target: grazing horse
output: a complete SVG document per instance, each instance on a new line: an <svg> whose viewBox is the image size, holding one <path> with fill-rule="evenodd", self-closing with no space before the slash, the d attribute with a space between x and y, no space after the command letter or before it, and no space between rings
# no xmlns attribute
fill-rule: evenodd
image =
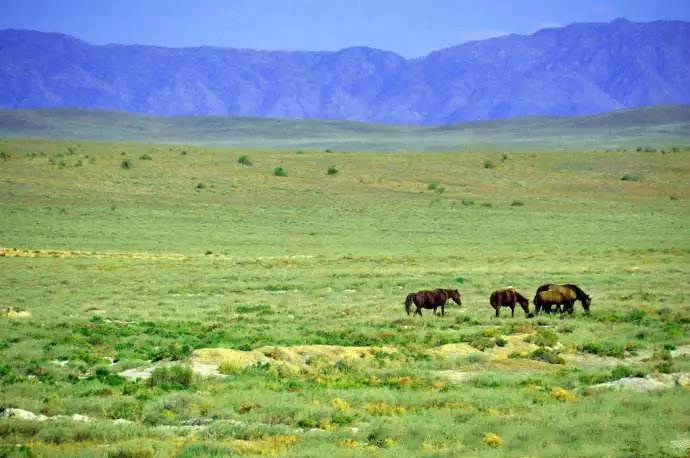
<svg viewBox="0 0 690 458"><path fill-rule="evenodd" d="M436 314L436 310L439 306L441 309L441 316L444 316L444 312L445 304L448 299L451 299L459 305L462 305L461 300L461 295L457 289L437 289L433 290L424 290L408 294L405 300L405 307L408 317L412 312L412 303L416 306L413 315L419 314L422 317L421 308L433 309L433 313Z"/></svg>
<svg viewBox="0 0 690 458"><path fill-rule="evenodd" d="M565 284L561 285L555 284L544 284L538 288L534 299L535 311L538 314L542 308L550 314L552 305L555 305L557 310L561 312L566 311L571 315L574 309L574 302L578 300L580 301L585 311L589 313L589 309L591 302L591 297L575 284Z"/></svg>
<svg viewBox="0 0 690 458"><path fill-rule="evenodd" d="M495 310L495 316L499 317L499 311L501 307L510 307L511 311L511 316L514 316L514 311L516 303L519 303L528 317L533 316L529 311L529 300L523 296L510 286L509 288L497 290L492 293L490 297L490 304Z"/></svg>

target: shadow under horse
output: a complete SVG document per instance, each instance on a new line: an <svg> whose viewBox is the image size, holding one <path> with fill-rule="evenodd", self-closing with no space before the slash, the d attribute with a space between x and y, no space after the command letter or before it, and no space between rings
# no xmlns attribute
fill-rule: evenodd
<svg viewBox="0 0 690 458"><path fill-rule="evenodd" d="M581 288L574 284L544 284L538 288L533 301L535 308L535 313L538 314L542 309L548 313L551 313L551 307L555 306L557 311L562 312L566 311L572 315L574 308L574 304L578 299L581 303L586 313L590 311L591 297L584 292Z"/></svg>
<svg viewBox="0 0 690 458"><path fill-rule="evenodd" d="M493 292L490 297L490 305L494 308L496 317L499 317L499 312L501 307L509 307L511 310L511 316L514 316L514 312L516 304L520 304L526 315L529 318L533 316L529 311L529 300L514 289L512 288L507 288L503 289L500 289Z"/></svg>
<svg viewBox="0 0 690 458"><path fill-rule="evenodd" d="M418 314L422 317L421 309L432 309L435 315L437 308L441 307L441 316L444 316L444 311L446 302L451 299L460 306L462 304L461 299L461 295L457 289L437 289L433 290L424 290L408 294L405 300L405 308L408 315L412 314L414 315ZM412 307L413 303L416 308L413 314Z"/></svg>

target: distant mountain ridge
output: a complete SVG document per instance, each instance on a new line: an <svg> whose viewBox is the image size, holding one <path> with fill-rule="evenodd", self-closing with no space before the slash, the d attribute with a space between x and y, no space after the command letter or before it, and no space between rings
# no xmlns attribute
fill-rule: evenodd
<svg viewBox="0 0 690 458"><path fill-rule="evenodd" d="M440 124L531 115L558 116L585 115L617 109L649 105L690 103L690 23L677 21L638 23L620 19L607 23L576 23L562 28L544 29L530 35L512 35L472 42L434 52L422 58L407 60L394 53L365 47L349 48L334 52L294 52L205 47L191 48L168 48L134 45L94 46L67 35L19 30L0 30L0 108L39 108L72 107L117 110L157 115L224 115L281 118L324 118L386 123Z"/></svg>

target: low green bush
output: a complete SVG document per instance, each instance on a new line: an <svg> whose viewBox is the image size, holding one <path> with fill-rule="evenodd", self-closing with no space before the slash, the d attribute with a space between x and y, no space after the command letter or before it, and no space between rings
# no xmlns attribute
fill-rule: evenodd
<svg viewBox="0 0 690 458"><path fill-rule="evenodd" d="M544 347L540 347L532 352L529 358L542 361L552 364L565 364L565 360L556 352L548 349Z"/></svg>
<svg viewBox="0 0 690 458"><path fill-rule="evenodd" d="M156 368L152 373L148 384L153 387L159 387L168 390L175 390L186 389L190 387L192 383L193 377L192 369L188 367L179 365Z"/></svg>
<svg viewBox="0 0 690 458"><path fill-rule="evenodd" d="M635 172L629 172L625 174L621 177L621 181L629 181L636 182L641 180L641 176L639 173Z"/></svg>

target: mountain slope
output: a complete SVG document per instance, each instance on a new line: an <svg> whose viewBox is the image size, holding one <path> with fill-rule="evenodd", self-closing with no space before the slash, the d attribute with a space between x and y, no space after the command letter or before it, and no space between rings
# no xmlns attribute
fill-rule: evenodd
<svg viewBox="0 0 690 458"><path fill-rule="evenodd" d="M584 115L622 108L671 103L690 103L690 23L671 21L640 23L618 20L604 24L573 24L563 28L541 30L530 36L512 35L469 43L435 52L421 59L406 60L394 53L368 48L350 48L335 52L307 52L261 51L206 47L177 49L146 46L105 45L96 47L69 36L17 30L0 30L0 108L80 107L128 111L159 115L225 115L288 118L328 118L393 123L439 124L530 115Z"/></svg>

